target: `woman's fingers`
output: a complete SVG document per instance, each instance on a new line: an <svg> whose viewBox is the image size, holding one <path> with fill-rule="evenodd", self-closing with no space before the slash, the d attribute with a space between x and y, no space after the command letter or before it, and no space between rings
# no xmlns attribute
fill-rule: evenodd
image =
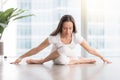
<svg viewBox="0 0 120 80"><path fill-rule="evenodd" d="M19 64L20 63L22 59L19 58L17 59L13 62L9 63L12 64Z"/></svg>

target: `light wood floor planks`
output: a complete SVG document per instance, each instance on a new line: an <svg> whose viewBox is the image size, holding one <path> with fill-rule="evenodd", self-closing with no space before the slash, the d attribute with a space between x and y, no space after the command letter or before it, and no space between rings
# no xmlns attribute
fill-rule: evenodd
<svg viewBox="0 0 120 80"><path fill-rule="evenodd" d="M1 61L0 64L0 80L120 80L120 58L116 57L118 58L111 59L113 63L111 64L104 64L101 62L102 63L90 64L86 64L70 65L55 65L51 63L53 62L49 62L42 65L38 64L37 65L35 64L27 64L23 62L23 63L17 65L9 64L9 62L14 61L10 59Z"/></svg>

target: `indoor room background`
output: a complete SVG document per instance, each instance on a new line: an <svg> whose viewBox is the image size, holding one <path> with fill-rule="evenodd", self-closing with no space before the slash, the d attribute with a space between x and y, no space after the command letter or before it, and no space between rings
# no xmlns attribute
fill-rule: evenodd
<svg viewBox="0 0 120 80"><path fill-rule="evenodd" d="M109 57L119 57L120 55L120 29L120 13L119 9L120 5L119 4L120 0L0 0L0 10L4 10L11 7L23 9L28 10L28 12L34 14L35 16L30 17L26 18L10 23L8 29L7 27L5 31L2 39L4 42L4 55L7 56L12 57L20 55L24 53L34 47L35 47L41 43L44 39L48 37L51 32L55 29L56 29L58 23L62 15L68 14L72 15L75 19L78 33L84 37L90 45L91 47L95 48L103 55ZM51 46L50 46L44 50L40 54L34 55L42 57L48 55L50 51ZM77 47L78 53L81 52L83 56L92 56L87 54L81 47ZM2 2L5 1L4 3Z"/></svg>

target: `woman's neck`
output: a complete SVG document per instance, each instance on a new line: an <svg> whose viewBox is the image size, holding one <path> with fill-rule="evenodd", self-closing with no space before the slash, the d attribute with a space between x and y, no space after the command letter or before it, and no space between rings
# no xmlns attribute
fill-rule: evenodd
<svg viewBox="0 0 120 80"><path fill-rule="evenodd" d="M61 35L60 33L61 38L67 39L72 38L72 34L70 35L65 35L61 33Z"/></svg>
<svg viewBox="0 0 120 80"><path fill-rule="evenodd" d="M64 35L60 34L60 39L62 43L66 44L70 44L72 40L72 34L70 35Z"/></svg>

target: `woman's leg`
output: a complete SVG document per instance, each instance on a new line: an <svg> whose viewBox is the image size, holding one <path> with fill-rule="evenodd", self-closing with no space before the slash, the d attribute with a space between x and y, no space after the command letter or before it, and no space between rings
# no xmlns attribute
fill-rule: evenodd
<svg viewBox="0 0 120 80"><path fill-rule="evenodd" d="M96 63L96 60L92 59L82 58L80 59L71 59L69 64L92 64Z"/></svg>
<svg viewBox="0 0 120 80"><path fill-rule="evenodd" d="M47 56L47 57L43 59L37 60L32 59L26 60L26 63L31 64L43 64L45 62L56 59L58 56L59 58L59 53L56 51L53 52Z"/></svg>

